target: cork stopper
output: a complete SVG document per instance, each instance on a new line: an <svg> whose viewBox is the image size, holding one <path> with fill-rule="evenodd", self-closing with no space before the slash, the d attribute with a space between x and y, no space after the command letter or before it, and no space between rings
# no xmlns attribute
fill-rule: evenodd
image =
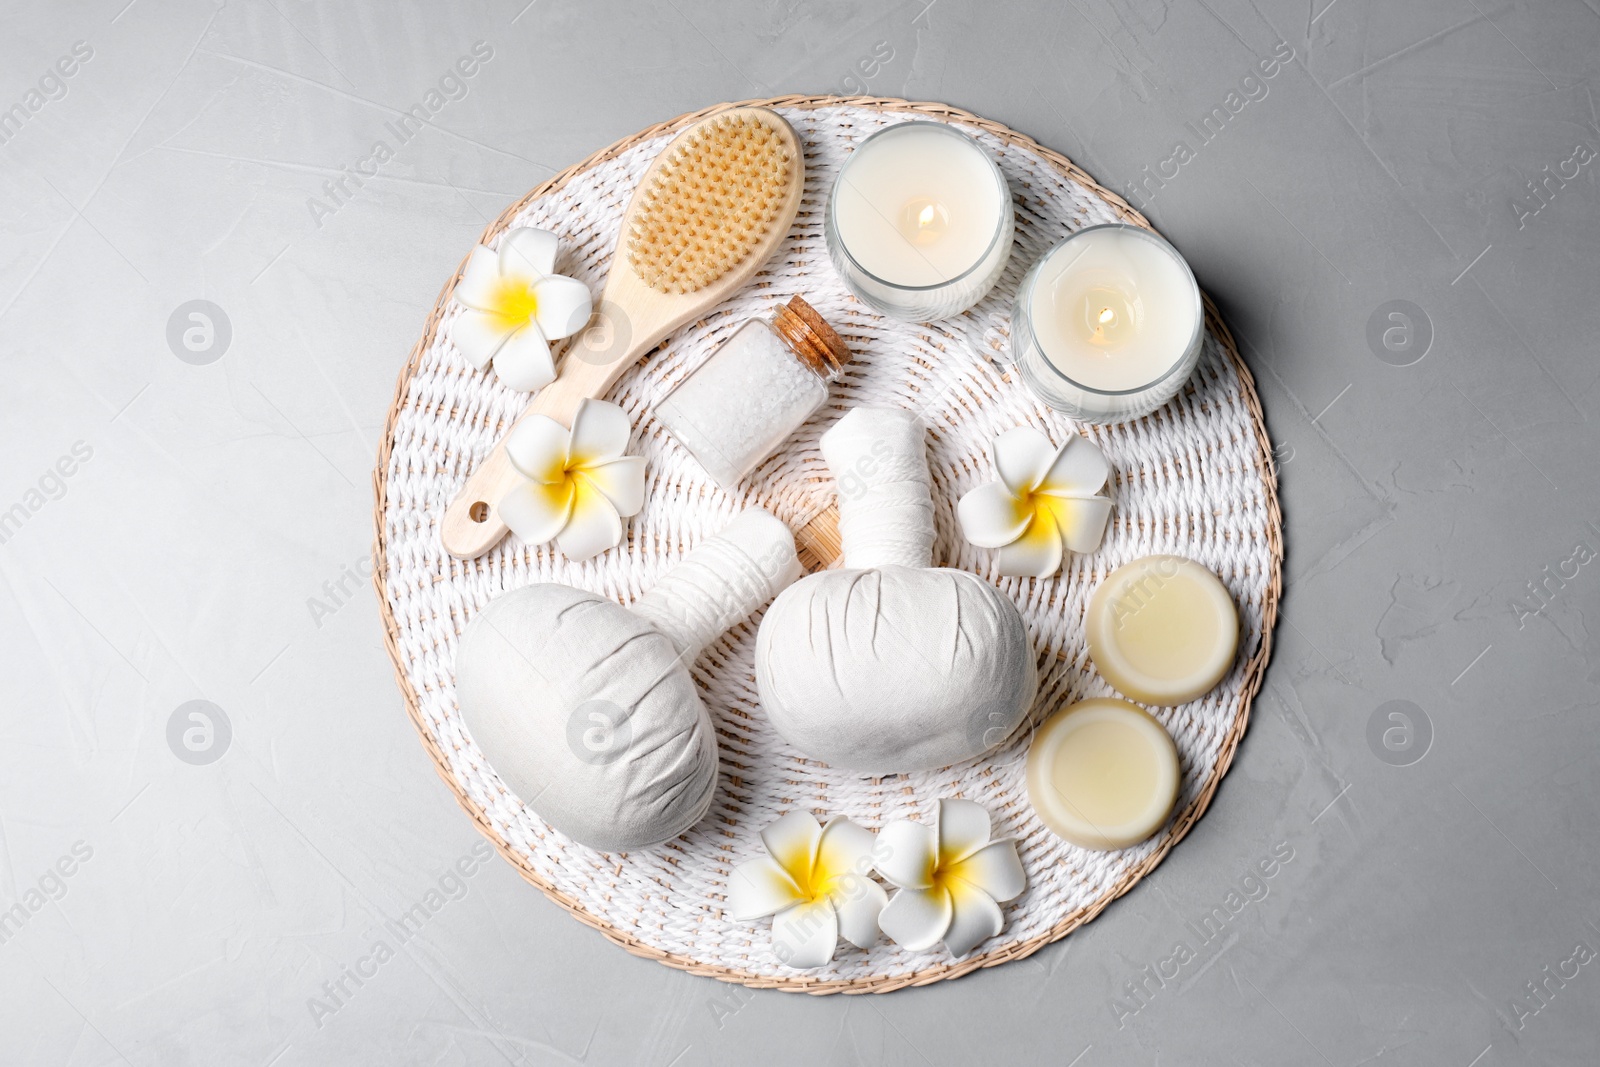
<svg viewBox="0 0 1600 1067"><path fill-rule="evenodd" d="M802 362L817 375L829 381L835 380L851 357L848 346L833 328L801 297L797 295L776 311L773 321L774 328Z"/></svg>

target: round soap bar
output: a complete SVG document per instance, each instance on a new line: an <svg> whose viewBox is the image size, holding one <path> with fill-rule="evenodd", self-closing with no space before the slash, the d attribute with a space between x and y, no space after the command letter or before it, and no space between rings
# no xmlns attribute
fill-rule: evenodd
<svg viewBox="0 0 1600 1067"><path fill-rule="evenodd" d="M1180 775L1177 749L1163 726L1143 708L1113 697L1088 699L1058 711L1041 726L1031 744L1025 766L1029 799L1045 825L1069 843L1093 850L1120 849L1144 841L1164 825L1176 801Z"/></svg>
<svg viewBox="0 0 1600 1067"><path fill-rule="evenodd" d="M1205 567L1181 556L1157 555L1140 558L1114 570L1095 591L1086 614L1086 635L1089 655L1101 675L1122 694L1150 705L1173 706L1193 700L1210 691L1230 669L1238 644L1238 614L1222 580Z"/></svg>

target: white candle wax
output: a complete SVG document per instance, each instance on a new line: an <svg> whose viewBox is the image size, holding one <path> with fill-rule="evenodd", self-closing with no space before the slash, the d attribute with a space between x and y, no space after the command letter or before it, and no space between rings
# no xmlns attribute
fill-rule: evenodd
<svg viewBox="0 0 1600 1067"><path fill-rule="evenodd" d="M1079 418L1101 422L1133 418L1155 409L1177 392L1197 361L1201 337L1201 304L1193 275L1176 251L1158 236L1135 226L1111 225L1083 229L1045 255L1020 287L1014 317L1015 354L1025 381L1048 403Z"/></svg>
<svg viewBox="0 0 1600 1067"><path fill-rule="evenodd" d="M1091 850L1112 850L1132 846L1156 833L1168 821L1181 783L1180 763L1174 742L1159 721L1138 706L1113 698L1090 698L1055 713L1036 731L1027 756L1025 776L1030 802L1045 825L1068 842Z"/></svg>
<svg viewBox="0 0 1600 1067"><path fill-rule="evenodd" d="M1236 607L1225 585L1212 571L1195 561L1171 554L1139 558L1112 571L1094 592L1085 615L1084 629L1090 658L1101 675L1124 695L1150 705L1176 706L1203 697L1230 671L1237 650L1239 622Z"/></svg>
<svg viewBox="0 0 1600 1067"><path fill-rule="evenodd" d="M1010 195L994 161L974 140L942 123L911 122L881 130L858 145L836 180L829 206L828 237L833 260L847 284L862 299L880 311L917 322L965 311L991 289L1009 255L1014 222Z"/></svg>

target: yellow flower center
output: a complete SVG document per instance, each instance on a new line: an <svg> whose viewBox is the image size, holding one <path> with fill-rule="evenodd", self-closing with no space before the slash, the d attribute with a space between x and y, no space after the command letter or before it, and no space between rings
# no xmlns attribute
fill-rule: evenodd
<svg viewBox="0 0 1600 1067"><path fill-rule="evenodd" d="M803 899L809 902L814 902L826 895L823 886L827 880L818 876L822 873L814 869L806 871L790 871L791 875L795 880Z"/></svg>
<svg viewBox="0 0 1600 1067"><path fill-rule="evenodd" d="M547 491L564 499L577 488L579 473L576 469L577 464L563 453L557 453L542 458L541 462L525 472L534 482L544 485Z"/></svg>
<svg viewBox="0 0 1600 1067"><path fill-rule="evenodd" d="M525 325L533 320L537 310L538 302L532 286L526 279L511 277L500 277L491 301L491 313L508 328Z"/></svg>
<svg viewBox="0 0 1600 1067"><path fill-rule="evenodd" d="M810 853L802 848L797 848L786 855L775 857L796 885L801 899L808 902L815 902L827 897L829 886L835 876L844 872L827 870L823 857L819 856L814 863Z"/></svg>
<svg viewBox="0 0 1600 1067"><path fill-rule="evenodd" d="M1042 513L1049 514L1052 510L1053 499L1041 493L1038 488L1022 492L1015 497L1016 516L1019 521L1025 518L1031 520L1036 524Z"/></svg>

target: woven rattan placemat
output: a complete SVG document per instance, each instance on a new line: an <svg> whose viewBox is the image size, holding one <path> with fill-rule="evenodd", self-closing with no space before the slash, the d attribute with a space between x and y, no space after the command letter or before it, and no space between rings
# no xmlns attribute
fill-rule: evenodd
<svg viewBox="0 0 1600 1067"><path fill-rule="evenodd" d="M753 283L706 317L681 329L622 379L609 398L625 407L636 429L630 451L648 459L647 500L622 546L582 565L511 538L476 561L452 560L439 544L438 522L459 488L527 402L466 363L449 340L451 276L402 370L374 473L377 588L389 651L410 716L443 781L500 853L555 902L629 951L694 973L755 986L814 992L880 992L951 978L1028 955L1088 921L1155 867L1202 815L1233 758L1268 659L1281 586L1282 529L1270 450L1251 376L1208 300L1205 354L1189 387L1167 407L1133 424L1083 428L1112 461L1115 509L1102 549L1046 580L1000 579L990 554L963 543L954 527L953 502L989 476L988 443L1003 429L1031 423L1058 441L1080 428L1032 398L1005 362L1010 305L1022 274L1040 254L1075 228L1099 222L1146 220L1064 158L1006 127L945 105L886 99L794 96L753 102L784 113L806 145L808 176L800 216L781 250ZM759 708L753 681L754 620L731 631L704 652L692 670L717 726L723 768L711 812L692 832L662 846L626 854L599 854L554 832L503 786L463 728L454 700L455 640L479 608L506 588L557 580L630 602L689 549L755 502L797 527L832 500L834 488L816 449L817 436L844 410L859 403L915 408L928 425L938 527L935 562L983 573L1016 600L1032 630L1043 675L1032 723L1068 701L1111 693L1087 660L1080 619L1093 587L1110 569L1142 554L1170 551L1197 559L1221 575L1240 607L1243 629L1236 667L1211 695L1186 706L1157 712L1178 743L1184 777L1177 812L1162 834L1135 849L1096 854L1067 845L1044 828L1027 802L1023 773L1027 732L983 758L933 772L869 780L807 760L775 734ZM846 815L873 829L899 817L930 821L938 798L957 795L977 800L993 812L996 836L1016 836L1029 880L1027 892L1005 908L1006 929L965 959L907 951L885 940L865 952L845 945L829 966L809 973L785 969L770 952L770 922L735 923L721 909L730 870L760 851L759 828L791 809ZM883 125L913 118L952 122L976 136L999 160L1017 203L1017 247L995 292L965 315L930 326L883 319L850 297L828 262L821 222L831 180L853 144ZM800 292L845 336L857 356L825 407L732 498L716 487L651 417L651 405L745 318L762 313ZM601 291L625 205L642 170L673 134L715 108L667 121L611 146L543 183L493 221L480 240L491 244L510 224L536 224L562 234L560 269Z"/></svg>

